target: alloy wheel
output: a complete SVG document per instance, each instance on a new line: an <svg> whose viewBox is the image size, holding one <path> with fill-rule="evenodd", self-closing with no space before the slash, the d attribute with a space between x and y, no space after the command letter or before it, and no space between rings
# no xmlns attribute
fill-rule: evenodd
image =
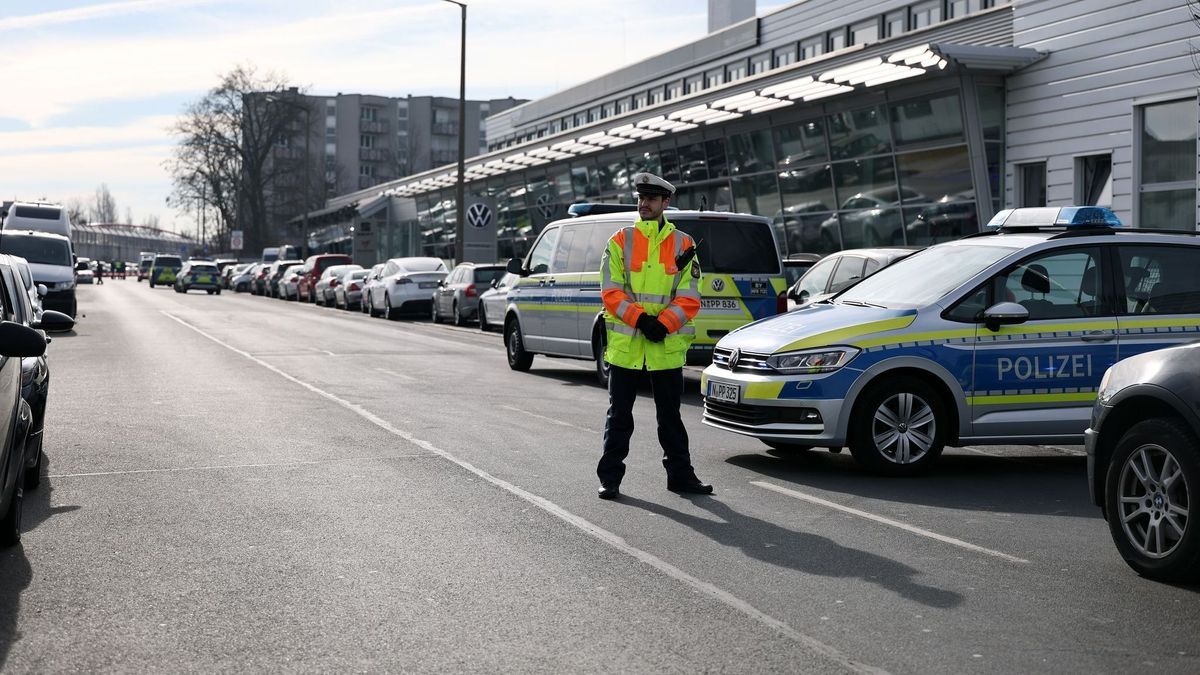
<svg viewBox="0 0 1200 675"><path fill-rule="evenodd" d="M1173 553L1183 540L1187 528L1190 506L1190 492L1186 477L1178 461L1172 453L1158 443L1146 443L1131 453L1122 466L1119 481L1119 519L1127 540L1140 554L1153 559L1161 559Z"/></svg>
<svg viewBox="0 0 1200 675"><path fill-rule="evenodd" d="M918 461L927 454L933 446L936 435L936 422L934 410L929 403L919 396L910 392L900 392L884 400L874 412L871 431L875 446L883 457L897 464L910 464Z"/></svg>

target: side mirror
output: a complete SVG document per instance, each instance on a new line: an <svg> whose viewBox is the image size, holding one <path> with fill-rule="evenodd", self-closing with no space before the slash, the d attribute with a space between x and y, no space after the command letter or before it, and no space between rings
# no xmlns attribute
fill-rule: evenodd
<svg viewBox="0 0 1200 675"><path fill-rule="evenodd" d="M801 290L797 295L795 300L799 303L804 303L808 301L810 297L810 292L807 290Z"/></svg>
<svg viewBox="0 0 1200 675"><path fill-rule="evenodd" d="M982 318L987 328L997 332L1002 325L1014 325L1026 322L1029 318L1028 310L1023 306L1014 302L1001 302L990 307L983 312Z"/></svg>
<svg viewBox="0 0 1200 675"><path fill-rule="evenodd" d="M37 293L39 297L44 297L48 294L48 290L46 286L42 283L38 283L36 287Z"/></svg>
<svg viewBox="0 0 1200 675"><path fill-rule="evenodd" d="M490 284L490 287L494 289L498 287L499 281L499 279L493 279Z"/></svg>
<svg viewBox="0 0 1200 675"><path fill-rule="evenodd" d="M523 277L527 276L531 273L523 268L521 259L513 258L509 260L506 266L506 270L511 273L516 274Z"/></svg>
<svg viewBox="0 0 1200 675"><path fill-rule="evenodd" d="M54 310L44 310L39 320L32 324L33 328L49 331L64 331L71 330L75 324L75 320L68 315Z"/></svg>
<svg viewBox="0 0 1200 675"><path fill-rule="evenodd" d="M21 358L42 356L46 349L46 342L43 336L34 329L21 324L9 321L0 322L0 356Z"/></svg>

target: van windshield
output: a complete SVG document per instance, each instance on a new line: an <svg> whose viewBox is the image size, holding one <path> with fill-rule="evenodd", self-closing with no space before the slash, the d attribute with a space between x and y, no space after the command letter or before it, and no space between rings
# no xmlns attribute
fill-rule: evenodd
<svg viewBox="0 0 1200 675"><path fill-rule="evenodd" d="M781 274L780 257L775 245L769 224L758 221L732 220L672 220L678 229L690 235L698 244L698 254L701 270L706 274Z"/></svg>
<svg viewBox="0 0 1200 675"><path fill-rule="evenodd" d="M19 217L58 221L61 215L61 209L57 208L44 207L16 206L13 210L13 216Z"/></svg>
<svg viewBox="0 0 1200 675"><path fill-rule="evenodd" d="M6 234L0 238L0 252L25 258L30 264L43 264L59 266L72 266L71 253L67 240L45 237L25 236Z"/></svg>
<svg viewBox="0 0 1200 675"><path fill-rule="evenodd" d="M867 277L836 297L833 302L849 304L864 304L894 309L909 309L925 307L937 301L992 265L1013 253L1016 249L1003 246L965 245L943 245L931 247L896 262Z"/></svg>
<svg viewBox="0 0 1200 675"><path fill-rule="evenodd" d="M170 256L159 256L154 260L153 267L180 267L182 264L180 257Z"/></svg>

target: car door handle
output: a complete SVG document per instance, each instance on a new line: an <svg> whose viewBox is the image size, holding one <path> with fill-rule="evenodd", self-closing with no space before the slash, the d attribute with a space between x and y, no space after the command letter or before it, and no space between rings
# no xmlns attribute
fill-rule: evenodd
<svg viewBox="0 0 1200 675"><path fill-rule="evenodd" d="M1116 338L1116 334L1111 331L1095 330L1097 331L1086 331L1081 337L1082 340L1086 342L1107 342Z"/></svg>

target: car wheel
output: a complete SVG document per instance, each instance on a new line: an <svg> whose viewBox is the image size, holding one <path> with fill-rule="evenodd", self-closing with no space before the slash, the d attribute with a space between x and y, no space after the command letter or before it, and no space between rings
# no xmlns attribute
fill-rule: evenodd
<svg viewBox="0 0 1200 675"><path fill-rule="evenodd" d="M801 453L806 452L812 449L812 445L801 444L785 441L780 441L772 439L760 439L765 444L771 448L778 451L788 453Z"/></svg>
<svg viewBox="0 0 1200 675"><path fill-rule="evenodd" d="M216 292L215 291L210 289L208 291L207 289L207 294L212 295Z"/></svg>
<svg viewBox="0 0 1200 675"><path fill-rule="evenodd" d="M465 318L461 315L457 301L454 301L452 305L452 310L453 324L460 327L466 324Z"/></svg>
<svg viewBox="0 0 1200 675"><path fill-rule="evenodd" d="M505 331L505 341L508 364L511 369L518 371L527 371L531 366L534 354L525 351L518 321L514 319L507 323Z"/></svg>
<svg viewBox="0 0 1200 675"><path fill-rule="evenodd" d="M593 357L595 360L597 377L600 385L606 389L608 388L611 370L610 364L605 360L604 355L607 344L607 334L603 325L599 325L595 328L592 341L593 349Z"/></svg>
<svg viewBox="0 0 1200 675"><path fill-rule="evenodd" d="M1107 472L1105 494L1106 513L1111 534L1122 558L1142 576L1165 581L1192 581L1200 578L1200 521L1190 522L1190 511L1196 506L1192 498L1200 494L1200 442L1187 426L1171 418L1154 418L1137 423L1127 431L1117 443Z"/></svg>
<svg viewBox="0 0 1200 675"><path fill-rule="evenodd" d="M437 297L435 296L432 301L431 306L431 318L432 322L439 325L442 321L439 310Z"/></svg>
<svg viewBox="0 0 1200 675"><path fill-rule="evenodd" d="M385 293L384 313L383 314L384 318L388 320L395 320L397 317L392 308L390 304L390 296Z"/></svg>
<svg viewBox="0 0 1200 675"><path fill-rule="evenodd" d="M219 288L214 290L215 295L220 295L221 293L221 288L220 290Z"/></svg>
<svg viewBox="0 0 1200 675"><path fill-rule="evenodd" d="M942 403L936 391L921 380L910 377L897 377L869 389L856 406L852 417L849 445L855 459L871 470L890 475L911 475L921 472L934 462L943 450L948 417L943 411Z"/></svg>
<svg viewBox="0 0 1200 675"><path fill-rule="evenodd" d="M480 301L478 308L478 317L480 330L483 332L488 332L491 330L487 320L485 305Z"/></svg>

